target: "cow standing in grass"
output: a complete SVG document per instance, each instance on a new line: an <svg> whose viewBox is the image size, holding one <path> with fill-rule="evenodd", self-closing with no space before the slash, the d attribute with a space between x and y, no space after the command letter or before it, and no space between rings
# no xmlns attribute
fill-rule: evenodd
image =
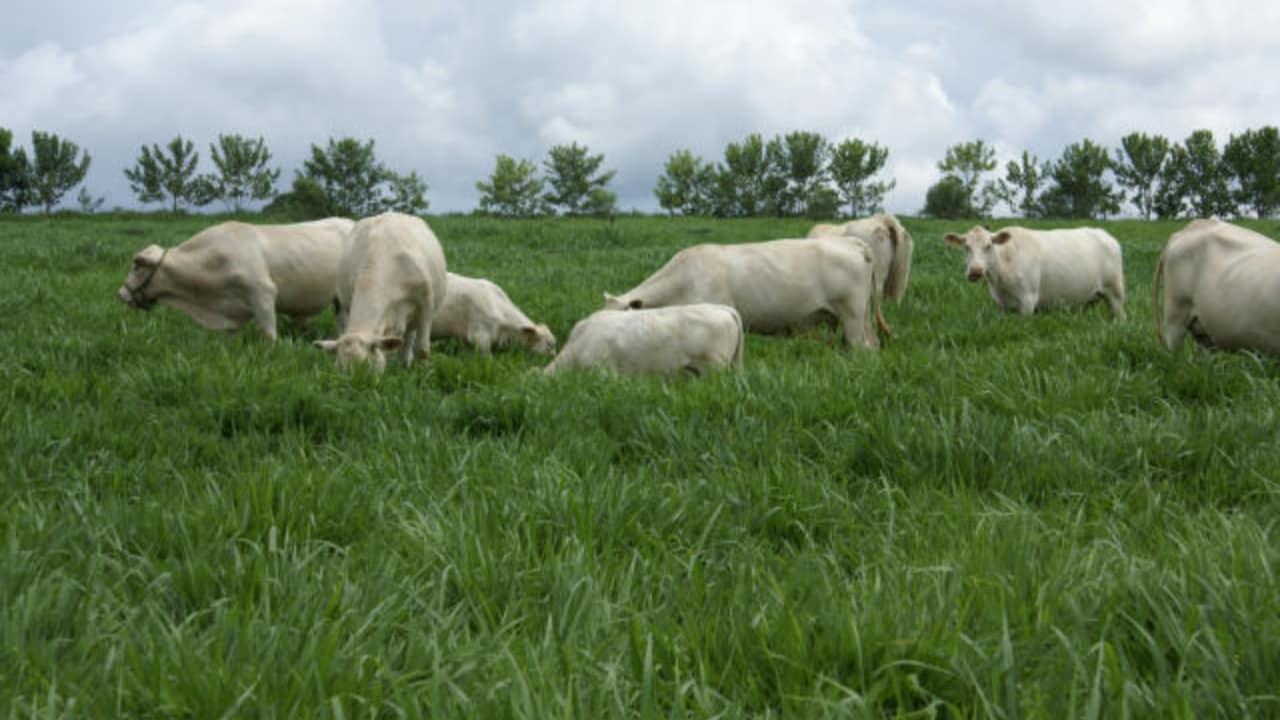
<svg viewBox="0 0 1280 720"><path fill-rule="evenodd" d="M813 240L789 239L732 245L702 244L680 250L669 262L635 288L617 297L605 292L605 309L638 309L698 303L715 303L735 307L747 329L772 334L798 330L835 319L842 327L844 340L852 347L880 348L880 340L872 323L872 318L886 335L890 331L879 311L871 249L857 238L825 238Z"/></svg>
<svg viewBox="0 0 1280 720"><path fill-rule="evenodd" d="M1153 311L1157 336L1169 350L1176 350L1189 333L1200 346L1227 349L1250 349L1280 355L1280 244L1256 232L1215 219L1194 221L1170 237L1157 264L1153 281ZM1164 278L1163 295L1161 291L1162 274Z"/></svg>
<svg viewBox="0 0 1280 720"><path fill-rule="evenodd" d="M317 347L337 354L339 365L345 367L366 362L377 373L385 367L385 353L400 350L405 364L410 364L415 356L429 359L432 322L447 293L447 273L444 254L439 241L422 219L394 212L360 220L354 227L339 265L337 284L337 304L341 307L340 338L315 342Z"/></svg>
<svg viewBox="0 0 1280 720"><path fill-rule="evenodd" d="M962 235L947 233L945 242L965 249L966 275L971 282L986 280L989 293L999 308L1023 314L1058 306L1087 304L1101 298L1106 300L1113 316L1124 321L1124 286L1121 248L1117 240L1104 230L1092 227L1042 231L1010 226L993 233L979 226Z"/></svg>
<svg viewBox="0 0 1280 720"><path fill-rule="evenodd" d="M276 312L304 320L329 306L334 295L337 271L346 237L355 223L340 217L311 222L280 225L256 225L240 222L226 222L207 228L174 248L165 249L153 244L138 252L116 297L135 309L150 310L157 302L177 308L207 329L236 331L252 319L263 334L273 341L277 338Z"/></svg>
<svg viewBox="0 0 1280 720"><path fill-rule="evenodd" d="M910 272L913 248L913 238L893 214L882 213L876 215L839 224L816 224L808 231L807 238L834 237L855 237L865 242L871 249L879 293L885 300L900 301L904 296Z"/></svg>

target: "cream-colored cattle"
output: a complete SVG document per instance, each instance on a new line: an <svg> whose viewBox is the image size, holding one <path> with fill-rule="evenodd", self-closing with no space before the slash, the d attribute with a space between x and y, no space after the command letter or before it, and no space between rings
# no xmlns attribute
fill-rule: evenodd
<svg viewBox="0 0 1280 720"><path fill-rule="evenodd" d="M835 319L842 327L844 338L850 346L880 347L880 341L871 323L873 316L882 332L890 332L879 311L871 252L866 244L855 238L825 238L816 240L790 239L731 245L703 244L681 250L670 261L638 286L620 297L605 293L605 309L637 309L699 303L717 303L735 307L747 329L769 334L801 329Z"/></svg>
<svg viewBox="0 0 1280 720"><path fill-rule="evenodd" d="M460 338L486 354L495 346L519 344L536 353L551 354L555 352L556 339L545 324L535 324L512 302L502 288L492 281L449 273L446 296L433 321L431 330L433 338Z"/></svg>
<svg viewBox="0 0 1280 720"><path fill-rule="evenodd" d="M1102 297L1106 300L1113 316L1124 320L1124 286L1121 248L1117 240L1104 230L1091 227L1042 231L1010 226L993 233L979 226L962 235L949 233L944 237L948 243L965 248L967 278L974 282L985 279L991 296L1000 309L1026 314L1056 306L1085 304Z"/></svg>
<svg viewBox="0 0 1280 720"><path fill-rule="evenodd" d="M1215 219L1194 221L1169 239L1158 261L1153 282L1153 307L1157 336L1169 350L1176 350L1188 333L1202 346L1226 349L1252 349L1280 355L1280 244L1259 233ZM1164 278L1163 297L1160 292L1162 274Z"/></svg>
<svg viewBox="0 0 1280 720"><path fill-rule="evenodd" d="M600 310L575 324L563 349L543 371L549 373L578 368L601 367L624 373L674 374L684 372L698 374L709 368L741 368L744 334L741 318L731 306L713 304L691 304L649 309L629 310Z"/></svg>
<svg viewBox="0 0 1280 720"><path fill-rule="evenodd" d="M808 231L807 238L852 236L862 239L871 249L880 295L887 300L900 301L905 293L909 277L913 248L913 238L893 214L882 213L876 215L839 224L816 224Z"/></svg>
<svg viewBox="0 0 1280 720"><path fill-rule="evenodd" d="M336 300L341 308L340 337L336 340L316 341L316 347L337 353L339 365L345 367L366 361L374 371L380 371L386 366L384 353L400 349L406 365L415 357L429 358L432 321L447 292L447 270L441 245L426 223L417 217L396 213L387 213L359 221L353 229L339 265Z"/></svg>
<svg viewBox="0 0 1280 720"><path fill-rule="evenodd" d="M205 229L179 245L168 249L152 244L137 253L117 297L134 309L150 310L157 302L177 308L207 329L236 331L252 318L267 338L276 339L276 312L304 320L328 307L334 297L336 274L346 237L354 222L340 217L311 222L282 225L254 225L241 222L225 222Z"/></svg>

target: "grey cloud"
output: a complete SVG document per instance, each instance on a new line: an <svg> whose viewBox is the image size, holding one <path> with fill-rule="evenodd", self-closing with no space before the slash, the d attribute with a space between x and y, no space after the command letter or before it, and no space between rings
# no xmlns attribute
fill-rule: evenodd
<svg viewBox="0 0 1280 720"><path fill-rule="evenodd" d="M605 154L623 208L657 209L651 190L668 154L686 146L710 161L720 160L725 145L755 131L768 136L796 129L816 130L833 139L854 135L886 145L898 186L887 202L895 212L917 212L947 145L981 137L1013 155L1026 148L1048 159L1084 136L1110 146L1131 129L1162 132L1176 139L1203 125L1222 135L1276 121L1280 95L1267 84L1280 62L1264 29L1280 12L1261 3L1181 1L1161 7L1091 0L1074 5L985 1L956 8L915 1L890 5L836 0L675 1L639 3L551 0L515 5L503 2L303 2L299 0L167 3L132 1L99 8L52 0L0 30L0 121L25 140L32 128L56 131L86 146L95 159L86 185L114 205L133 205L122 173L143 143L162 143L179 133L206 147L221 131L264 136L288 179L314 144L339 136L376 139L379 155L398 171L416 170L428 181L433 211L469 210L478 203L473 183L488 176L498 152L542 162L550 145L575 140Z"/></svg>

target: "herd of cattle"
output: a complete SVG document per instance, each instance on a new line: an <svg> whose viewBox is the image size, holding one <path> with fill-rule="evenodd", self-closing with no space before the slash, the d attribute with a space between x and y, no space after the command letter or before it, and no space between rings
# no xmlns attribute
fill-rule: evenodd
<svg viewBox="0 0 1280 720"><path fill-rule="evenodd" d="M381 372L388 353L399 353L406 364L429 357L432 338L458 337L482 351L515 343L537 353L554 354L557 340L546 325L532 322L494 282L448 273L442 245L422 219L395 212L355 221L339 218L287 225L257 225L229 221L204 230L174 248L150 245L137 253L117 297L133 308L149 309L159 302L175 307L206 328L235 331L251 320L274 341L277 312L303 320L333 305L339 337L314 343L346 367L361 363ZM742 366L744 330L766 333L789 332L835 319L848 346L874 348L891 332L880 311L879 300L901 301L910 273L913 238L893 215L882 214L840 225L817 224L805 238L729 245L703 244L683 249L638 286L618 297L605 293L604 308L575 324L566 343L544 371L599 366L622 372L698 373L707 368ZM1280 245L1260 234L1216 219L1194 221L1170 238L1157 264L1153 287L1157 335L1171 351L1189 334L1203 346L1280 353ZM1041 231L1010 227L994 232L976 226L963 235L948 233L945 242L964 248L968 280L984 281L998 308L1021 313L1105 299L1114 318L1125 319L1121 247L1114 237L1096 227Z"/></svg>

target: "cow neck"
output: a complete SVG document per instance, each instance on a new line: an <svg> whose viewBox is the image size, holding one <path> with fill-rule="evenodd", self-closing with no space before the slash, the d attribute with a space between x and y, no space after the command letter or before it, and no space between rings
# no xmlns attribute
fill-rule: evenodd
<svg viewBox="0 0 1280 720"><path fill-rule="evenodd" d="M140 296L140 294L151 282L157 274L167 255L169 248L164 248L160 257L146 278L134 288L129 289L131 294L135 296Z"/></svg>

